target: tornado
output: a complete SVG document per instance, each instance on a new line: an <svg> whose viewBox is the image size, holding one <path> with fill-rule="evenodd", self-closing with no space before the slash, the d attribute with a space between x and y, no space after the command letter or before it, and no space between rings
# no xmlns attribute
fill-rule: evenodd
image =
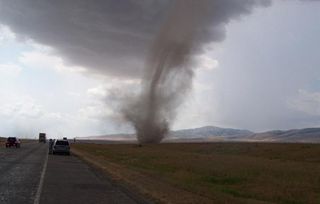
<svg viewBox="0 0 320 204"><path fill-rule="evenodd" d="M166 19L159 30L149 51L149 55L146 61L144 70L146 70L141 82L142 90L140 94L134 98L128 99L126 105L123 109L124 118L132 124L136 131L137 138L140 144L149 143L160 143L166 137L177 114L178 107L182 104L192 85L195 68L192 57L202 52L203 45L210 42L221 42L225 37L225 25L233 18L237 18L242 14L249 13L254 5L259 4L264 6L268 5L269 0L248 0L244 1L230 0L177 0L172 2L172 6Z"/></svg>
<svg viewBox="0 0 320 204"><path fill-rule="evenodd" d="M125 118L132 123L136 131L137 138L140 143L160 143L162 139L166 136L170 128L170 124L174 119L176 115L176 109L182 102L184 97L191 87L193 74L193 70L190 64L190 58L192 55L192 51L195 47L195 41L196 34L201 26L202 21L201 8L204 8L206 1L179 0L174 2L171 10L168 15L168 17L161 28L151 48L150 53L145 66L145 75L142 82L142 91L124 111Z"/></svg>

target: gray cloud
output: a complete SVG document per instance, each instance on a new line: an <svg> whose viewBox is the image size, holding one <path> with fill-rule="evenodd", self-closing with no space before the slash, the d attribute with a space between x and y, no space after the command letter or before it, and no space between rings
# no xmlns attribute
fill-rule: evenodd
<svg viewBox="0 0 320 204"><path fill-rule="evenodd" d="M53 47L58 54L63 57L66 63L84 66L94 72L101 73L113 76L132 77L140 77L148 50L171 6L173 1L167 0L77 0L58 0L54 1L44 0L0 0L0 23L7 25L21 38L32 39L40 43ZM207 26L202 27L202 31L198 38L202 43L216 41L215 42L225 39L225 24L231 20L240 17L241 15L250 13L254 6L266 6L270 4L270 0L216 0L214 1L208 1L208 7L204 8L207 16L204 21Z"/></svg>

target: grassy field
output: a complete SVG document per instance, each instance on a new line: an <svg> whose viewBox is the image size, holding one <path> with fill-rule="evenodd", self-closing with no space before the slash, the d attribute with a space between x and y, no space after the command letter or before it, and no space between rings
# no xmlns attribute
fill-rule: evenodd
<svg viewBox="0 0 320 204"><path fill-rule="evenodd" d="M89 144L76 144L72 146L74 151L104 169L116 178L134 186L143 193L155 198L160 202L167 203L283 203L320 203L320 144L277 144L255 143L200 143L198 144L167 144L138 146L134 145L115 144L111 145Z"/></svg>

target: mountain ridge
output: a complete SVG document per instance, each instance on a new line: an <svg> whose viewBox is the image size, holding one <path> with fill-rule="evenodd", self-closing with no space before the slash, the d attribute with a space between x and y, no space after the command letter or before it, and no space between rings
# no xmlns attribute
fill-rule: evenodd
<svg viewBox="0 0 320 204"><path fill-rule="evenodd" d="M256 133L245 129L225 128L214 126L205 126L201 127L171 131L164 140L164 142L205 142L218 141L233 142L237 141L246 142L297 142L316 143L320 143L320 128L315 127L311 128L294 129L286 130L273 130L262 132ZM132 141L136 140L135 134L112 134L108 135L94 136L82 137L78 137L78 139L100 140L119 141Z"/></svg>

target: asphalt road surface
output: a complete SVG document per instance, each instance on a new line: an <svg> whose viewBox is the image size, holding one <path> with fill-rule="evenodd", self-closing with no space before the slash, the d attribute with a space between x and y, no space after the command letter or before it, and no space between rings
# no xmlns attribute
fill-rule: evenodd
<svg viewBox="0 0 320 204"><path fill-rule="evenodd" d="M34 203L34 199L37 192L38 186L43 165L46 155L47 150L47 146L43 144L30 143L28 144L21 144L21 148L6 148L2 146L0 148L0 203L27 203Z"/></svg>
<svg viewBox="0 0 320 204"><path fill-rule="evenodd" d="M148 201L120 186L113 183L106 175L82 162L81 160L74 156L56 155L47 155L47 144L30 143L28 144L22 144L20 149L0 147L0 203L20 204L44 204L57 203L61 204L84 203L88 204L93 203L115 203L119 204L144 203L148 203Z"/></svg>

